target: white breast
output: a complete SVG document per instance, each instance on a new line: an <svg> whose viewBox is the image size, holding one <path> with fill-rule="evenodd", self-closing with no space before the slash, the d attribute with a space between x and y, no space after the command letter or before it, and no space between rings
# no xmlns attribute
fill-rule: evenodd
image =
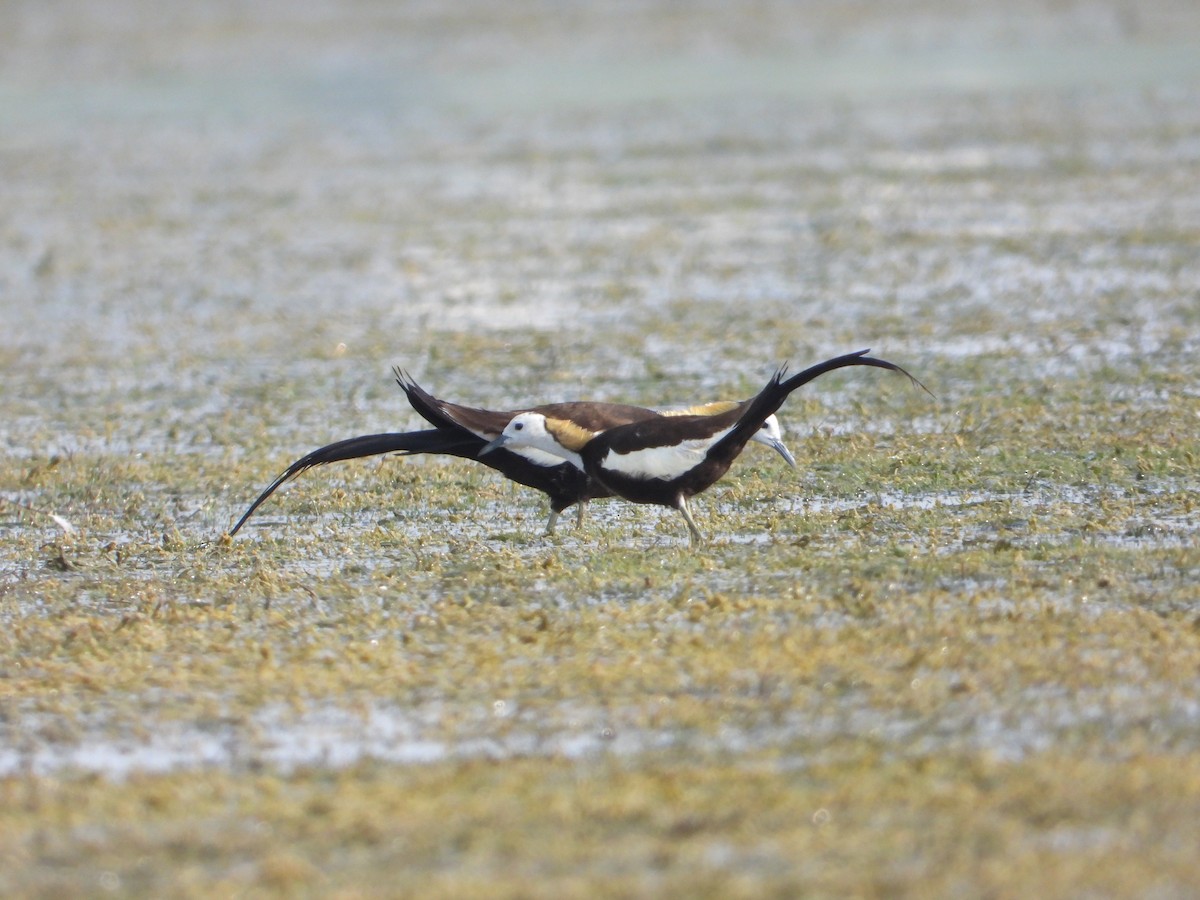
<svg viewBox="0 0 1200 900"><path fill-rule="evenodd" d="M610 449L601 460L601 467L633 478L670 480L684 474L704 461L709 449L733 429L728 428L709 438L686 440L676 445L648 448L621 454Z"/></svg>

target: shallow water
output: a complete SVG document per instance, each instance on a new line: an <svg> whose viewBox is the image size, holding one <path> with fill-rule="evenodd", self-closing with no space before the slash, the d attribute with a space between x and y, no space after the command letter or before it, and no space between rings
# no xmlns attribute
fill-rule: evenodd
<svg viewBox="0 0 1200 900"><path fill-rule="evenodd" d="M1115 745L1144 729L1149 720L1163 736L1200 735L1200 679L1186 684L1145 688L1117 684L1079 694L1054 685L1024 692L1016 702L999 707L970 698L944 702L931 716L873 706L852 690L838 690L835 705L800 702L782 717L765 715L762 721L725 719L707 728L645 727L648 712L661 716L671 705L669 697L651 698L647 708L592 707L585 702L524 704L501 698L470 708L449 710L438 700L413 709L379 702L321 705L298 714L285 708L265 707L247 718L236 716L201 723L165 721L137 734L114 735L101 715L94 724L75 722L71 740L25 739L22 746L0 748L0 777L22 773L95 772L123 779L131 774L215 766L240 770L273 769L285 773L312 767L345 767L369 760L400 764L429 764L453 759L576 758L608 754L631 757L669 748L698 759L726 754L756 754L775 748L788 769L821 763L845 741L866 741L893 757L917 757L980 751L999 761L1016 762L1084 734ZM35 736L50 723L46 717L28 716L21 723L24 733ZM928 673L913 678L911 690L928 690L922 681L939 677Z"/></svg>

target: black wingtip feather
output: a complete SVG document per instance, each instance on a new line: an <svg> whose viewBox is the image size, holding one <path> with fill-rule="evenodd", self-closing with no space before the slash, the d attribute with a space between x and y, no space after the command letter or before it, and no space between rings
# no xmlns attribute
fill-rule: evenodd
<svg viewBox="0 0 1200 900"><path fill-rule="evenodd" d="M396 382L407 395L411 395L412 391L417 388L417 383L410 373L398 366L393 366L392 370Z"/></svg>

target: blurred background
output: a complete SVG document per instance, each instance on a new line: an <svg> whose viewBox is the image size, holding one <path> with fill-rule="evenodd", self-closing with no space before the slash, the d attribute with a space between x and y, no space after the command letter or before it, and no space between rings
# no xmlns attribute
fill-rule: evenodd
<svg viewBox="0 0 1200 900"><path fill-rule="evenodd" d="M867 347L906 363L988 356L994 379L1134 361L1177 343L1196 322L1200 220L1200 7L1190 2L949 3L793 2L244 3L22 2L4 2L0 55L0 292L5 329L0 355L12 401L4 437L15 455L101 445L110 450L205 446L225 454L260 439L277 454L297 449L315 425L346 421L361 431L404 424L387 369L402 364L443 394L492 406L581 395L661 403L757 386L777 362ZM267 431L238 432L229 416ZM938 396L962 399L952 382Z"/></svg>

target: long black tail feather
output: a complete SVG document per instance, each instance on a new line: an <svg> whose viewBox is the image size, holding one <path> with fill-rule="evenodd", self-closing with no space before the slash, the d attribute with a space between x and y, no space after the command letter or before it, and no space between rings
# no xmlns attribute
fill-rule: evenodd
<svg viewBox="0 0 1200 900"><path fill-rule="evenodd" d="M801 386L831 371L848 366L873 366L897 372L907 377L913 385L929 393L927 388L903 367L882 359L866 356L870 351L866 349L830 359L812 366L793 376L788 377L780 384L785 396Z"/></svg>
<svg viewBox="0 0 1200 900"><path fill-rule="evenodd" d="M317 449L294 462L262 492L228 533L231 537L237 533L254 512L281 486L308 469L335 462L390 453L400 453L406 455L425 453L442 453L472 459L485 442L468 434L437 429L428 429L421 431L365 435L342 440Z"/></svg>
<svg viewBox="0 0 1200 900"><path fill-rule="evenodd" d="M869 348L826 360L791 376L787 376L787 365L781 367L764 388L753 400L731 432L720 443L739 443L743 445L761 426L767 417L777 412L793 391L823 375L840 368L855 366L868 366L881 368L897 372L907 377L913 385L929 393L928 389L910 373L900 366L885 360L868 356Z"/></svg>

